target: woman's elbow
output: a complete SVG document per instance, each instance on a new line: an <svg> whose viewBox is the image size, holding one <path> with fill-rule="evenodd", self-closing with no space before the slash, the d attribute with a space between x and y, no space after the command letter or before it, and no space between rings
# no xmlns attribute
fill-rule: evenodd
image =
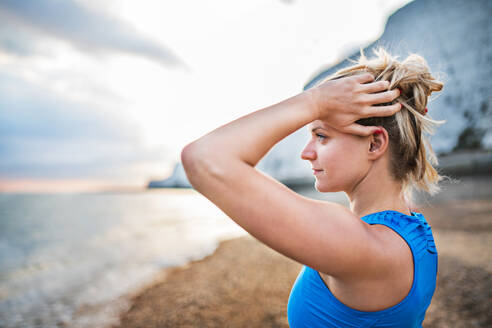
<svg viewBox="0 0 492 328"><path fill-rule="evenodd" d="M191 142L183 148L181 152L181 161L184 170L190 183L195 186L211 179L209 178L220 176L221 170L217 162L213 160L213 156L204 149Z"/></svg>
<svg viewBox="0 0 492 328"><path fill-rule="evenodd" d="M181 161L182 164L184 169L187 174L188 175L198 163L197 162L200 157L198 154L198 150L195 144L193 143L188 143L182 150L180 155Z"/></svg>

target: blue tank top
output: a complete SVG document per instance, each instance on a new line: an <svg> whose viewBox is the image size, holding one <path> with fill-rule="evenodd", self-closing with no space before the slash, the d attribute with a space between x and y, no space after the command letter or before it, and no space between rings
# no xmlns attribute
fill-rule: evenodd
<svg viewBox="0 0 492 328"><path fill-rule="evenodd" d="M389 227L399 234L407 243L411 250L414 262L414 277L411 289L405 298L397 304L383 310L369 312L356 310L344 304L333 295L317 271L307 266L303 266L292 288L288 302L287 311L289 326L293 328L307 327L311 328L324 327L366 327L377 328L382 327L421 328L425 313L430 303L435 290L438 265L438 258L431 228L421 213L411 212L411 216L396 211L388 210L367 215L360 218L368 224L381 224Z"/></svg>

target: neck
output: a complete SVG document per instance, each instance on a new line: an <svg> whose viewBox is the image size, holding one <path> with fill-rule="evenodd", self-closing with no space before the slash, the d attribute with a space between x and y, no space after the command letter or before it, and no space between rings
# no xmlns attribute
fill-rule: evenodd
<svg viewBox="0 0 492 328"><path fill-rule="evenodd" d="M386 210L394 210L411 216L409 207L403 196L401 183L394 181L389 175L386 170L378 166L384 165L382 160L377 162L370 169L364 178L357 183L350 191L346 191L350 201L350 209L359 218L369 214Z"/></svg>

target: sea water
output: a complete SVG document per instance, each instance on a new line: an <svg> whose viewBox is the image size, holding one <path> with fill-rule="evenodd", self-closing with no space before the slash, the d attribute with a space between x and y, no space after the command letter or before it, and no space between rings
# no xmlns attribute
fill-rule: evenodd
<svg viewBox="0 0 492 328"><path fill-rule="evenodd" d="M245 231L232 221L215 205L192 189L164 189L137 193L51 194L20 194L0 193L0 327L103 327L117 322L118 314L129 305L127 296L141 288L166 267L181 265L213 253L221 240L246 235Z"/></svg>

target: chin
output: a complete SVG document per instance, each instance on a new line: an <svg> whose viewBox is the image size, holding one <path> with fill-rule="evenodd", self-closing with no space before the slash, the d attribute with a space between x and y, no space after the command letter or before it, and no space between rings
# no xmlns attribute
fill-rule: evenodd
<svg viewBox="0 0 492 328"><path fill-rule="evenodd" d="M314 187L317 191L322 192L339 192L343 191L348 190L347 186L350 185L350 181L341 177L338 179L334 179L333 177L329 178L326 176L321 179L317 180L314 184Z"/></svg>

